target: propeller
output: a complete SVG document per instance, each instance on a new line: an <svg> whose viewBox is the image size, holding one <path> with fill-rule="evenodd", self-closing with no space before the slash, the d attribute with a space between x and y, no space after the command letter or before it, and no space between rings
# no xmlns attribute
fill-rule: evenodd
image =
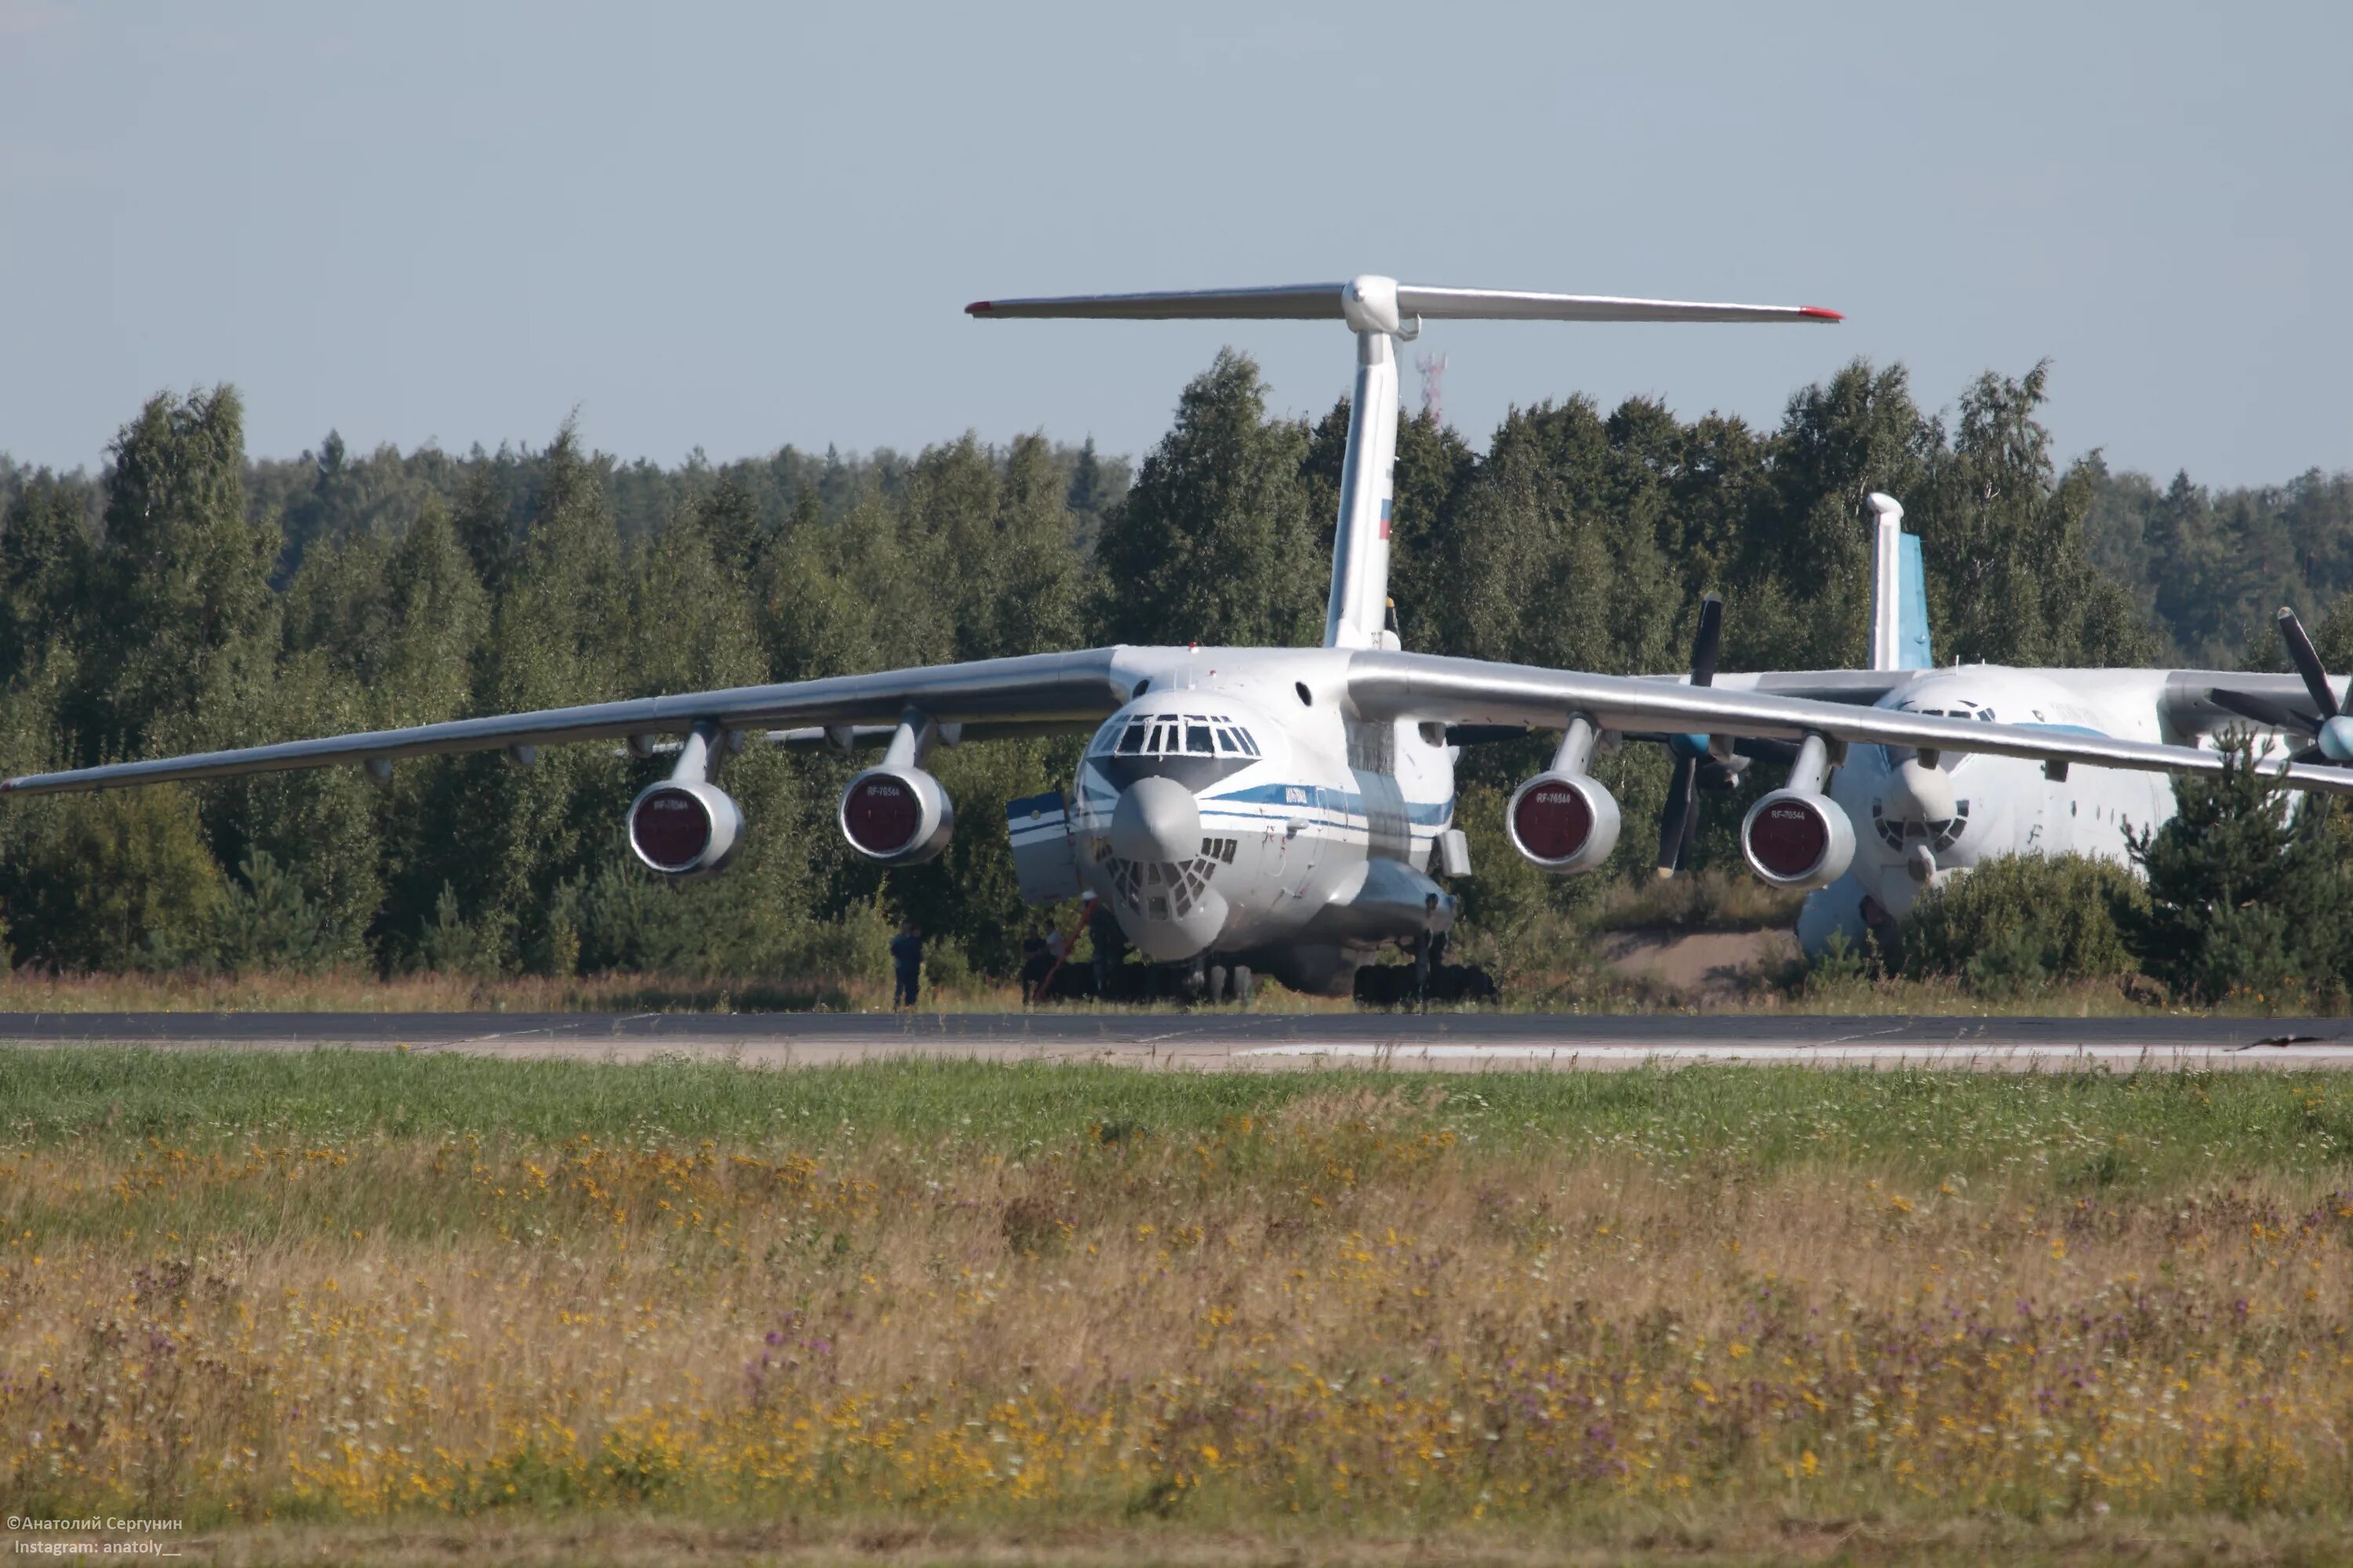
<svg viewBox="0 0 2353 1568"><path fill-rule="evenodd" d="M2345 714L2316 650L2292 609L2284 606L2278 613L2277 623L2292 661L2302 678L2316 711L2316 721L2307 726L2316 743L2291 759L2298 761L2353 762L2353 717Z"/></svg>
<svg viewBox="0 0 2353 1568"><path fill-rule="evenodd" d="M1676 759L1662 816L1658 871L1660 877L1672 877L1686 863L1697 829L1696 793L1702 788L1730 789L1735 770L1710 754L1705 736L1678 735L1668 738ZM1703 598L1692 656L1690 684L1704 687L1712 684L1720 652L1723 609L1721 597L1711 592Z"/></svg>

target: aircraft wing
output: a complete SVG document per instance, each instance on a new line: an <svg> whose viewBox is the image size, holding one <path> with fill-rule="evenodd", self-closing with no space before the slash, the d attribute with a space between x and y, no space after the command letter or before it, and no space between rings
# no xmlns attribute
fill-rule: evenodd
<svg viewBox="0 0 2353 1568"><path fill-rule="evenodd" d="M1767 694L1823 701L1867 705L1918 678L1917 671L1819 670L1714 673L1713 683L1715 689ZM1642 677L1681 683L1689 680L1685 674Z"/></svg>
<svg viewBox="0 0 2353 1568"><path fill-rule="evenodd" d="M1418 653L1366 651L1355 653L1349 663L1349 699L1360 716L1470 726L1561 726L1571 714L1582 713L1604 730L1632 733L1664 732L1791 740L1814 733L1843 742L2015 757L2052 763L2175 773L2220 774L2223 754L2194 747L2124 740L2069 730L1953 718L1757 691L1558 671ZM2264 768L2293 788L2353 795L2353 768L2271 762Z"/></svg>
<svg viewBox="0 0 2353 1568"><path fill-rule="evenodd" d="M829 727L846 731L845 739L870 739L875 726L892 726L911 705L941 725L969 725L973 736L1049 733L1092 727L1127 701L1127 685L1113 674L1113 649L945 664L882 673L611 702L87 768L0 780L0 792L37 794L391 760L405 758L625 737L678 736L706 721L732 730L794 729L796 741Z"/></svg>

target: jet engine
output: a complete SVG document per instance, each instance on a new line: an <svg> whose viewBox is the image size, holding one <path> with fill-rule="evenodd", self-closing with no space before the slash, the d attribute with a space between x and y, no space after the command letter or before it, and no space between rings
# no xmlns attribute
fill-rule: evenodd
<svg viewBox="0 0 2353 1568"><path fill-rule="evenodd" d="M1765 881L1780 887L1811 889L1828 885L1845 874L1854 853L1854 832L1846 812L1825 794L1795 789L1783 789L1766 795L1752 807L1741 825L1741 843L1747 864Z"/></svg>
<svg viewBox="0 0 2353 1568"><path fill-rule="evenodd" d="M936 857L951 841L955 813L953 801L934 776L914 766L885 765L861 771L850 779L840 799L838 821L847 841L854 850L870 860L887 865L918 864Z"/></svg>
<svg viewBox="0 0 2353 1568"><path fill-rule="evenodd" d="M637 796L628 813L629 842L634 853L650 869L672 878L690 878L717 873L731 860L744 830L742 811L730 796L708 781L672 779L649 785Z"/></svg>
<svg viewBox="0 0 2353 1568"><path fill-rule="evenodd" d="M1612 794L1588 774L1556 769L1535 776L1518 788L1506 806L1506 827L1514 848L1535 866L1554 874L1575 874L1595 869L1606 861L1614 849L1620 828L1620 810Z"/></svg>

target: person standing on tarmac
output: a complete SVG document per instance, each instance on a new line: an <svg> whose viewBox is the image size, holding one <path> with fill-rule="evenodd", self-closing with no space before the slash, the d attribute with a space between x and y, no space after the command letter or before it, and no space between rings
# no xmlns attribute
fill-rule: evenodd
<svg viewBox="0 0 2353 1568"><path fill-rule="evenodd" d="M1125 939L1115 916L1107 904L1100 900L1092 900L1088 927L1092 941L1092 968L1096 1000L1107 1000L1112 980L1118 967Z"/></svg>
<svg viewBox="0 0 2353 1568"><path fill-rule="evenodd" d="M922 935L918 924L911 919L904 923L899 935L891 941L890 949L894 968L894 1009L902 1005L911 1008L916 1006L922 959Z"/></svg>

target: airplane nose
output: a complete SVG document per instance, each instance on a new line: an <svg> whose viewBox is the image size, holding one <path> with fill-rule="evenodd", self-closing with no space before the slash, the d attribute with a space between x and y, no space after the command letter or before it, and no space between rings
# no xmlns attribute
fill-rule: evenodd
<svg viewBox="0 0 2353 1568"><path fill-rule="evenodd" d="M1170 778L1149 776L1138 779L1122 792L1113 809L1109 833L1114 853L1126 860L1141 863L1180 863L1193 859L1199 853L1201 824L1198 804L1192 791Z"/></svg>
<svg viewBox="0 0 2353 1568"><path fill-rule="evenodd" d="M1957 809L1952 777L1939 769L1924 766L1916 758L1907 758L1894 770L1881 796L1881 813L1891 821L1942 822L1953 819Z"/></svg>

